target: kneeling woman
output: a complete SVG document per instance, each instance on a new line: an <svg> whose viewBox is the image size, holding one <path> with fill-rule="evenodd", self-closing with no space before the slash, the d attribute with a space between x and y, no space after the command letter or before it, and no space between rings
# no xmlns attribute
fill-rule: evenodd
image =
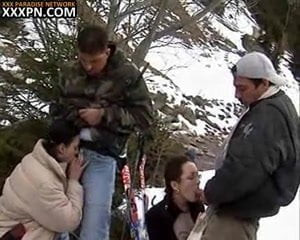
<svg viewBox="0 0 300 240"><path fill-rule="evenodd" d="M164 175L165 179L166 189L165 188L166 195L164 199L148 211L146 215L146 224L150 240L186 240L193 227L199 213L204 211L204 206L200 199L201 193L200 195L198 171L195 163L191 161L187 158L182 156L171 159L166 166Z"/></svg>
<svg viewBox="0 0 300 240"><path fill-rule="evenodd" d="M19 223L23 224L25 228L25 234L22 239L33 240L52 240L56 238L60 232L73 231L79 224L82 216L83 194L82 186L78 183L83 170L83 161L78 157L79 151L79 129L64 121L58 120L53 123L50 128L48 133L49 139L45 140L40 139L36 144L32 152L25 156L6 180L0 200L0 237L10 230ZM66 173L66 168L68 164L68 172Z"/></svg>

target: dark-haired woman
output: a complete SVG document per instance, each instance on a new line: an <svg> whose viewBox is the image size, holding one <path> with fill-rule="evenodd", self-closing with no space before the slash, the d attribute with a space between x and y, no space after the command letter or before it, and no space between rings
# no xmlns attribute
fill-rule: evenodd
<svg viewBox="0 0 300 240"><path fill-rule="evenodd" d="M27 240L52 240L59 236L61 232L72 231L79 225L82 215L83 193L82 187L78 181L82 173L84 167L83 162L78 156L79 152L79 129L69 123L60 120L55 122L50 126L47 140L40 139L34 147L33 151L24 157L6 180L0 200L0 237L17 225L22 223L25 228L25 234L22 239ZM68 171L66 174L66 170L68 164Z"/></svg>
<svg viewBox="0 0 300 240"><path fill-rule="evenodd" d="M150 240L186 240L193 227L199 213L204 211L204 206L200 200L199 177L197 168L194 162L190 161L190 159L182 156L171 159L166 166L164 175L166 187L165 191L166 195L163 200L149 210L146 215L146 224Z"/></svg>

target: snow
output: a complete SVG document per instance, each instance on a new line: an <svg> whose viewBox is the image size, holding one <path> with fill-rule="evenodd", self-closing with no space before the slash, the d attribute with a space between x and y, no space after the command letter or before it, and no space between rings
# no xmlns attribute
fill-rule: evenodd
<svg viewBox="0 0 300 240"><path fill-rule="evenodd" d="M242 11L237 11L233 4L225 9L224 16L222 22L220 17L210 14L208 18L214 29L221 33L225 37L235 44L237 48L229 52L216 47L195 47L191 49L187 49L169 46L159 49L155 48L151 50L146 57L146 60L150 62L153 66L159 69L172 69L165 72L180 89L184 93L188 95L200 95L207 98L214 99L221 99L230 102L238 102L234 97L234 88L232 82L232 75L230 69L240 58L239 52L246 52L242 45L241 37L245 34L254 35L254 29L259 29L254 20L250 16L249 11L244 7ZM280 64L280 75L284 76L287 80L287 85L284 89L292 99L299 112L299 93L297 83L289 69L287 60L290 56L286 53ZM239 5L245 5L240 0Z"/></svg>
<svg viewBox="0 0 300 240"><path fill-rule="evenodd" d="M253 30L256 26L253 19L248 18L249 14L246 9L246 14L238 11L233 7L228 7L224 13L227 24L225 25L221 22L219 17L211 14L208 18L214 29L218 31L225 37L229 39L237 46L237 49L231 53L218 48L219 47L195 47L191 49L187 49L171 47L165 47L159 51L155 48L149 52L146 58L152 65L160 69L169 69L173 66L173 69L168 74L176 85L185 93L191 95L196 95L200 93L205 97L210 98L222 99L228 101L235 101L234 96L234 91L232 83L232 76L229 67L236 63L240 56L236 53L237 50L246 51L242 46L241 39L241 34L252 34ZM227 25L234 26L234 31L228 28ZM243 3L238 3L243 5Z"/></svg>
<svg viewBox="0 0 300 240"><path fill-rule="evenodd" d="M173 98L175 101L174 100L173 104L180 104L180 102L184 99L183 97L183 93L179 88L178 86L177 86L169 80L162 78L163 77L153 76L149 77L147 74L145 74L146 82L150 92L156 93L161 92L167 94L167 101L171 103Z"/></svg>
<svg viewBox="0 0 300 240"><path fill-rule="evenodd" d="M209 120L210 120L215 123L219 126L225 127L224 120L222 120L216 117L214 117L220 115L218 114L224 115L224 114L221 110L220 112L220 108L215 106L210 107L206 106L205 109L210 113L214 115L214 116L208 116ZM229 123L225 125L230 126L232 126L237 122L238 118L232 112L230 116L230 118L226 118L226 121L227 119Z"/></svg>
<svg viewBox="0 0 300 240"><path fill-rule="evenodd" d="M163 69L163 73L170 77L172 81L168 80L164 80L160 77L153 77L154 81L148 85L151 91L157 92L161 91L167 94L169 102L173 99L173 105L179 104L184 99L184 95L201 96L208 99L218 99L227 102L239 102L234 98L235 92L232 75L230 69L240 58L240 53L245 53L246 51L243 47L241 39L242 35L247 34L253 35L259 28L251 17L249 12L246 8L237 11L234 4L225 9L223 21L218 15L211 14L207 17L209 21L213 23L212 26L215 30L221 33L223 37L229 39L238 48L227 51L216 46L205 46L195 47L188 49L181 47L168 46L161 48L154 47L146 56L146 61L150 62L155 68ZM287 84L283 89L292 100L298 112L300 107L300 100L298 85L289 69L288 62L290 55L286 53L280 63L279 68L280 75L284 76L287 80ZM219 114L224 115L219 106L214 106L213 108L205 107L206 110L214 116L207 116L210 121L217 124L222 129L228 129L235 124L237 117L232 113L230 113L231 118L226 117L226 121L222 120L218 117ZM181 116L179 116L180 124L188 127L190 131L199 134L204 134L206 124L200 120L196 120L197 127L191 124ZM194 111L197 107L193 107L193 104L188 103L188 107ZM239 4L245 4L239 1Z"/></svg>
<svg viewBox="0 0 300 240"><path fill-rule="evenodd" d="M204 54L200 54L202 50L196 48L187 50L179 48L165 47L165 51L159 54L155 51L150 51L146 58L154 67L161 68L167 68L171 65L175 65L180 66L185 65L189 67L183 68L179 67L172 70L169 74L175 84L179 87L181 91L188 95L198 95L200 92L205 97L221 99L232 101L234 94L233 88L228 87L228 85L232 85L231 74L228 68L228 64L224 62L225 56L232 55L225 52L215 52L208 57ZM162 59L166 60L168 59L165 64Z"/></svg>
<svg viewBox="0 0 300 240"><path fill-rule="evenodd" d="M215 29L222 33L223 36L229 39L236 45L238 49L243 49L241 41L241 34L247 34L252 35L254 28L258 28L255 23L254 19L247 17L251 15L250 14L245 5L242 1L239 2L240 6L238 7L243 7L243 11L239 10L235 7L235 3L230 4L225 10L222 22L219 16L214 15L210 15L210 21ZM223 24L224 20L226 21L226 25Z"/></svg>
<svg viewBox="0 0 300 240"><path fill-rule="evenodd" d="M300 224L299 220L300 218L299 214L300 210L299 201L300 203L299 193L298 189L298 194L294 200L289 206L281 208L279 213L275 216L267 218L263 218L260 222L260 227L258 233L258 240L265 240L269 239L276 240L280 240L284 239L291 240L299 240L300 238L299 234Z"/></svg>
<svg viewBox="0 0 300 240"><path fill-rule="evenodd" d="M287 52L282 60L281 58L280 65L280 67L281 75L285 77L287 81L287 85L284 89L284 90L287 94L293 101L296 108L299 114L300 109L300 105L299 98L300 100L299 92L299 88L297 83L293 75L289 69L288 68L288 63L287 59L291 58Z"/></svg>
<svg viewBox="0 0 300 240"><path fill-rule="evenodd" d="M204 125L200 124L200 128L199 126L195 126L193 125L180 114L178 114L178 118L180 122L186 125L191 132L194 132L198 134L198 135L202 135L205 134L205 129L204 131L205 123Z"/></svg>
<svg viewBox="0 0 300 240"><path fill-rule="evenodd" d="M300 240L299 231L300 221L299 223L300 215L300 208L299 201L300 203L299 189L297 195L291 204L286 207L282 207L277 215L270 217L261 219L259 229L257 235L258 240L281 240L285 239L290 240ZM149 198L149 205L152 206L162 200L164 196L164 188L147 188L146 193ZM214 170L200 172L202 176L201 179L200 188L204 188L205 184L214 174Z"/></svg>
<svg viewBox="0 0 300 240"><path fill-rule="evenodd" d="M200 95L206 98L213 99L221 99L230 102L238 102L234 97L234 91L232 75L230 69L230 67L236 63L240 57L237 53L229 53L223 50L217 49L211 52L209 57L204 54L203 53L202 49L196 48L190 49L188 50L179 48L175 49L171 47L165 47L165 51L158 55L157 52L151 51L147 56L147 61L149 61L156 67L161 68L167 68L169 67L161 63L161 59L163 59L170 65L186 65L186 68L179 67L179 68L173 70L168 74L181 92L187 95ZM283 59L280 65L280 74L286 78L287 82L287 87L283 88L287 94L291 97L298 111L299 109L299 93L297 83L288 67L288 62ZM167 93L172 94L170 88ZM164 89L168 88L165 84Z"/></svg>

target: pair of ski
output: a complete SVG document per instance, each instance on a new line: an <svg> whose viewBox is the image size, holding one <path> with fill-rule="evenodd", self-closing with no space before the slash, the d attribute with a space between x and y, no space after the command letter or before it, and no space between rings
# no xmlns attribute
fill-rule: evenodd
<svg viewBox="0 0 300 240"><path fill-rule="evenodd" d="M145 177L144 172L146 161L146 155L144 154L140 160L138 166L140 181L140 189L138 190L132 188L132 184L130 170L128 164L125 164L121 172L124 189L126 197L127 205L127 216L130 228L131 237L135 240L147 240L148 238L147 232L145 224L145 214L147 210L148 203L147 198L145 191Z"/></svg>

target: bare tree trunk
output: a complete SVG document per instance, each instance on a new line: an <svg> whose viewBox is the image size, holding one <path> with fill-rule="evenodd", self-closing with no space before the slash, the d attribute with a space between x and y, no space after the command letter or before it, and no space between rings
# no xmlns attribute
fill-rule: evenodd
<svg viewBox="0 0 300 240"><path fill-rule="evenodd" d="M166 8L169 0L162 0L161 3L161 4L158 10L158 13L153 23L149 33L139 45L135 50L133 54L132 55L132 60L138 67L142 66L142 63L146 55L147 54L155 36L157 27L163 18L164 17Z"/></svg>
<svg viewBox="0 0 300 240"><path fill-rule="evenodd" d="M109 38L111 38L114 32L114 30L117 24L118 20L117 21L119 11L119 7L121 2L121 0L110 0L110 10L108 18L108 22L106 28L106 29L108 33Z"/></svg>
<svg viewBox="0 0 300 240"><path fill-rule="evenodd" d="M85 21L85 23L97 25L105 26L106 24L94 10L87 5L87 1L85 0L77 0L78 11L78 15L80 19Z"/></svg>
<svg viewBox="0 0 300 240"><path fill-rule="evenodd" d="M155 184L155 180L158 172L161 161L162 153L163 155L163 150L161 149L158 155L156 164L155 165L154 171L150 182L152 186Z"/></svg>

